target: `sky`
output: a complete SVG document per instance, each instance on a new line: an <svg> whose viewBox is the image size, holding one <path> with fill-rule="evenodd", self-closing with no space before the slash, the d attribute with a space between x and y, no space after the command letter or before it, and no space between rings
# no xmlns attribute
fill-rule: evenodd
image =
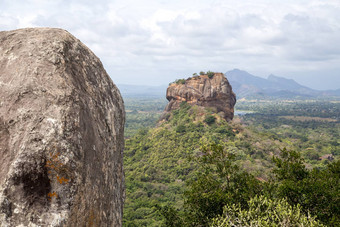
<svg viewBox="0 0 340 227"><path fill-rule="evenodd" d="M107 72L116 84L152 85L164 85L179 78L187 78L196 72L205 71L226 72L235 68L244 70L254 75L266 78L270 74L295 80L303 85L319 90L332 89L340 89L340 0L176 0L52 0L0 0L0 31L29 27L56 27L65 29L82 41L101 59Z"/></svg>

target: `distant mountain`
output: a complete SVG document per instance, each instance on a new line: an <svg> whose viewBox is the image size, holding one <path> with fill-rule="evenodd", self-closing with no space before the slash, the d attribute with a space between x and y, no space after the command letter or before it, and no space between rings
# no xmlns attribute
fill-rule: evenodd
<svg viewBox="0 0 340 227"><path fill-rule="evenodd" d="M270 74L267 79L255 76L247 72L238 69L234 69L225 73L225 74L238 98L250 97L255 98L325 98L329 97L336 96L340 97L340 90L328 91L323 91L315 90L299 84L292 79L288 79L280 77Z"/></svg>
<svg viewBox="0 0 340 227"><path fill-rule="evenodd" d="M225 73L225 75L232 86L232 88L238 99L246 97L250 98L271 98L275 99L280 98L301 98L305 99L316 98L335 98L340 99L340 89L336 90L327 90L323 91L315 90L299 84L293 80L280 77L273 75L269 75L267 79L255 76L245 71L237 69L235 69ZM118 84L118 87L124 99L125 98L165 98L167 87L167 85L153 86Z"/></svg>
<svg viewBox="0 0 340 227"><path fill-rule="evenodd" d="M165 98L166 91L167 87L167 85L161 86L150 86L138 85L134 85L118 84L117 86L119 89L124 99L125 98L145 97L150 98Z"/></svg>
<svg viewBox="0 0 340 227"><path fill-rule="evenodd" d="M338 90L329 90L325 91L326 94L335 96L339 96L340 98L340 89L336 89Z"/></svg>

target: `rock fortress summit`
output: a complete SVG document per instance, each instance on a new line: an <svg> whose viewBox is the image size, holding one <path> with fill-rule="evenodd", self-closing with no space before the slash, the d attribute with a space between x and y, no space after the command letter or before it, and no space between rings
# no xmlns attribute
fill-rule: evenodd
<svg viewBox="0 0 340 227"><path fill-rule="evenodd" d="M124 193L123 157L125 112L123 101L119 91L105 71L101 62L86 46L65 30L48 28L34 28L0 32L0 227L21 226L121 226L123 209Z"/></svg>
<svg viewBox="0 0 340 227"><path fill-rule="evenodd" d="M221 114L223 118L229 121L233 119L234 115L234 106L236 102L236 96L232 90L232 88L227 79L223 73L208 73L203 75L191 77L192 78L178 80L170 84L168 88L167 87L166 97L169 102L165 109L165 112L169 112L180 107L181 102L186 102L191 105L196 105L200 106L213 108L217 112Z"/></svg>

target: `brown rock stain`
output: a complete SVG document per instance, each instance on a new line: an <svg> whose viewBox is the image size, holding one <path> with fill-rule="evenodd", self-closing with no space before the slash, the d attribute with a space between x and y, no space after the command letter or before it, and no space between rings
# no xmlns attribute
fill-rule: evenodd
<svg viewBox="0 0 340 227"><path fill-rule="evenodd" d="M100 226L99 219L98 221L97 214L91 209L89 213L88 220L86 227L96 227Z"/></svg>

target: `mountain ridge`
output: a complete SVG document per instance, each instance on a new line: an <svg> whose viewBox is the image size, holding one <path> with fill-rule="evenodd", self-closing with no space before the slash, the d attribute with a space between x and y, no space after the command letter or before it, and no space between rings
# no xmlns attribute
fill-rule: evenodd
<svg viewBox="0 0 340 227"><path fill-rule="evenodd" d="M301 85L294 80L285 78L270 74L267 79L253 75L243 70L238 69L234 69L225 73L225 74L233 88L239 99L240 98L255 98L253 97L269 98L324 98L336 96L339 96L340 92L336 90L327 90L325 91L312 89L306 86Z"/></svg>

